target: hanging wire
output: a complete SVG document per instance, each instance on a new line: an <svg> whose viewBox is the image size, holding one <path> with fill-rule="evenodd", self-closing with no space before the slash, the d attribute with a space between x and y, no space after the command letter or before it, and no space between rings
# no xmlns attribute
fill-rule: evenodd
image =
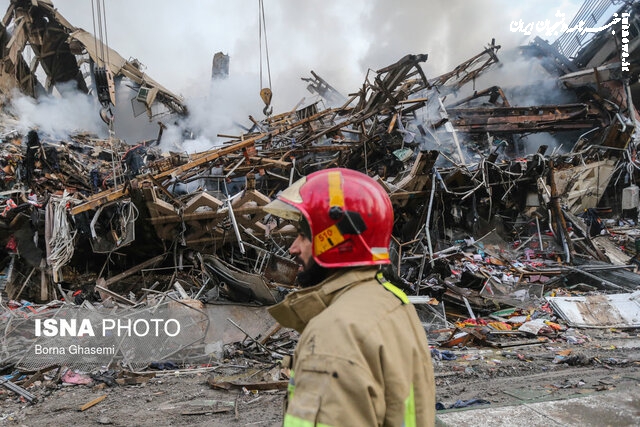
<svg viewBox="0 0 640 427"><path fill-rule="evenodd" d="M259 0L259 11L258 9L259 14L258 18L259 26L259 89L262 89L263 76L263 72L262 65L263 64L262 57L262 4L262 0Z"/></svg>
<svg viewBox="0 0 640 427"><path fill-rule="evenodd" d="M71 202L72 198L65 190L61 198L52 196L50 202L51 206L50 210L51 214L52 228L51 236L49 243L51 248L50 252L47 256L47 263L51 266L53 277L55 282L59 282L59 270L70 261L73 256L75 248L75 237L77 233L70 224L66 207Z"/></svg>
<svg viewBox="0 0 640 427"><path fill-rule="evenodd" d="M271 88L271 78L269 57L268 42L267 37L266 22L264 10L264 5L263 0L259 0L259 37L260 59L260 83L261 89L263 82L263 66L262 53L263 49L262 38L264 33L264 48L266 60L267 69L268 77L268 87Z"/></svg>
<svg viewBox="0 0 640 427"><path fill-rule="evenodd" d="M103 21L102 17L103 13L103 8L101 5L100 0L96 0L94 8L94 2L92 1L92 17L95 37L94 38L95 42L96 54L98 61L98 66L105 66L104 55L104 48L103 25ZM98 47L98 40L101 43ZM102 64L99 62L102 61Z"/></svg>
<svg viewBox="0 0 640 427"><path fill-rule="evenodd" d="M99 51L100 58L102 62L102 66L105 66L104 59L104 40L103 33L102 10L100 2L99 0L98 0L97 3L97 10L98 28L100 44L100 53Z"/></svg>
<svg viewBox="0 0 640 427"><path fill-rule="evenodd" d="M107 26L107 20L106 13L105 0L103 0L103 4L102 9L104 17L103 16L104 24L104 43L106 54L106 62L108 65L109 61L109 50ZM104 51L103 54L104 56Z"/></svg>
<svg viewBox="0 0 640 427"><path fill-rule="evenodd" d="M93 34L95 35L97 34L96 25L96 15L95 8L93 0L92 0L91 4L92 10ZM98 38L94 36L95 51L98 52Z"/></svg>
<svg viewBox="0 0 640 427"><path fill-rule="evenodd" d="M108 37L105 0L102 0L102 4L99 0L94 1L92 0L91 7L92 5L92 17L94 37L95 48L97 59L97 67L105 67L109 62L109 58Z"/></svg>

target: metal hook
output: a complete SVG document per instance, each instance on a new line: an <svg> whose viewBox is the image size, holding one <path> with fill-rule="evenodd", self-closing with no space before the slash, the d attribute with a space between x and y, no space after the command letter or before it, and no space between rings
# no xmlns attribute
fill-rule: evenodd
<svg viewBox="0 0 640 427"><path fill-rule="evenodd" d="M100 110L100 116L103 121L108 125L112 124L114 120L114 116L112 111L110 107L105 107Z"/></svg>

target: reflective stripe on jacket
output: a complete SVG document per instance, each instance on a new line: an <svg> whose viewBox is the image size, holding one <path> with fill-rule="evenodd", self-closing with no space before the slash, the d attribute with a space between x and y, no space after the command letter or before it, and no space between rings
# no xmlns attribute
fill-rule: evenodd
<svg viewBox="0 0 640 427"><path fill-rule="evenodd" d="M375 279L376 268L341 270L316 286L293 293L269 310L281 325L298 330L301 334L294 356L294 363L287 410L283 423L287 427L330 426L432 426L435 422L435 390L433 372L426 335L413 306L401 300L401 291L388 289Z"/></svg>

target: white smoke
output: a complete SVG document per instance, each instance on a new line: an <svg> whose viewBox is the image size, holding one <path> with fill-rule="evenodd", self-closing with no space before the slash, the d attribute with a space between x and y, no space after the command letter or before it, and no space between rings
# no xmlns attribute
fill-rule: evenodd
<svg viewBox="0 0 640 427"><path fill-rule="evenodd" d="M274 111L286 111L308 94L300 77L307 77L312 69L343 93L357 91L368 69L377 69L390 64L409 53L428 53L430 57L427 63L431 74L447 71L461 61L478 52L493 38L506 49L526 41L525 35L509 31L511 21L554 20L555 12L562 11L570 21L581 0L563 0L559 2L515 2L507 0L451 0L444 2L427 2L423 0L371 0L304 2L293 0L264 1L264 5L274 104ZM257 1L238 1L210 0L205 2L157 0L111 0L105 4L108 43L125 58L138 58L147 68L149 75L169 89L188 98L198 96L198 83L209 79L213 54L221 50L231 56L231 74L253 74L255 79L251 84L253 97L259 101L260 77L260 46ZM54 5L72 24L93 33L91 1L54 0ZM263 37L262 86L268 83ZM0 11L10 2L1 0Z"/></svg>
<svg viewBox="0 0 640 427"><path fill-rule="evenodd" d="M553 4L499 0L428 2L421 0L401 0L393 2L378 0L303 2L294 0L264 1L267 39L262 41L262 65L258 21L258 2L212 0L204 2L182 2L163 0L110 0L106 5L106 41L125 58L138 58L146 67L146 72L165 87L186 99L192 116L183 127L200 129L212 144L219 143L218 133L238 133L236 122L246 125L249 113L258 119L263 117L259 90L271 83L274 113L289 111L304 97L310 98L301 77L310 77L311 69L345 95L355 92L361 87L368 69L378 69L393 63L407 54L427 53L430 57L424 67L428 77L434 77L482 50L494 37L504 50L527 41L525 35L509 31L511 21L553 20L556 11L561 10L570 19L580 4L579 0L564 0ZM71 24L94 33L91 1L54 0L54 5ZM209 92L213 53L222 51L230 55L230 80ZM117 133L132 134L134 139L151 139L157 135L157 123L143 126L136 121L122 126L124 119L117 116ZM9 0L0 0L0 10L6 10ZM264 46L268 46L269 68L266 63ZM92 118L85 128L96 121Z"/></svg>
<svg viewBox="0 0 640 427"><path fill-rule="evenodd" d="M36 99L14 92L9 110L18 120L18 132L26 134L30 129L35 129L54 138L65 139L70 133L79 132L89 132L104 136L104 124L99 117L99 106L93 97L74 90L62 90L63 96L59 97L51 95L43 96Z"/></svg>

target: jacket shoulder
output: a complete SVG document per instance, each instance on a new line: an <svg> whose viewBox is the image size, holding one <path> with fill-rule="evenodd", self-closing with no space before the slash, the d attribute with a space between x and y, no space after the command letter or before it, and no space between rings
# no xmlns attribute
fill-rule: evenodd
<svg viewBox="0 0 640 427"><path fill-rule="evenodd" d="M318 339L325 339L335 344L344 340L349 342L363 341L366 346L374 346L382 345L388 334L400 333L404 336L411 335L411 331L417 326L421 327L414 307L410 304L404 304L395 296L374 279L353 286L345 290L336 297L327 308L311 320L306 329L304 335L313 335Z"/></svg>

